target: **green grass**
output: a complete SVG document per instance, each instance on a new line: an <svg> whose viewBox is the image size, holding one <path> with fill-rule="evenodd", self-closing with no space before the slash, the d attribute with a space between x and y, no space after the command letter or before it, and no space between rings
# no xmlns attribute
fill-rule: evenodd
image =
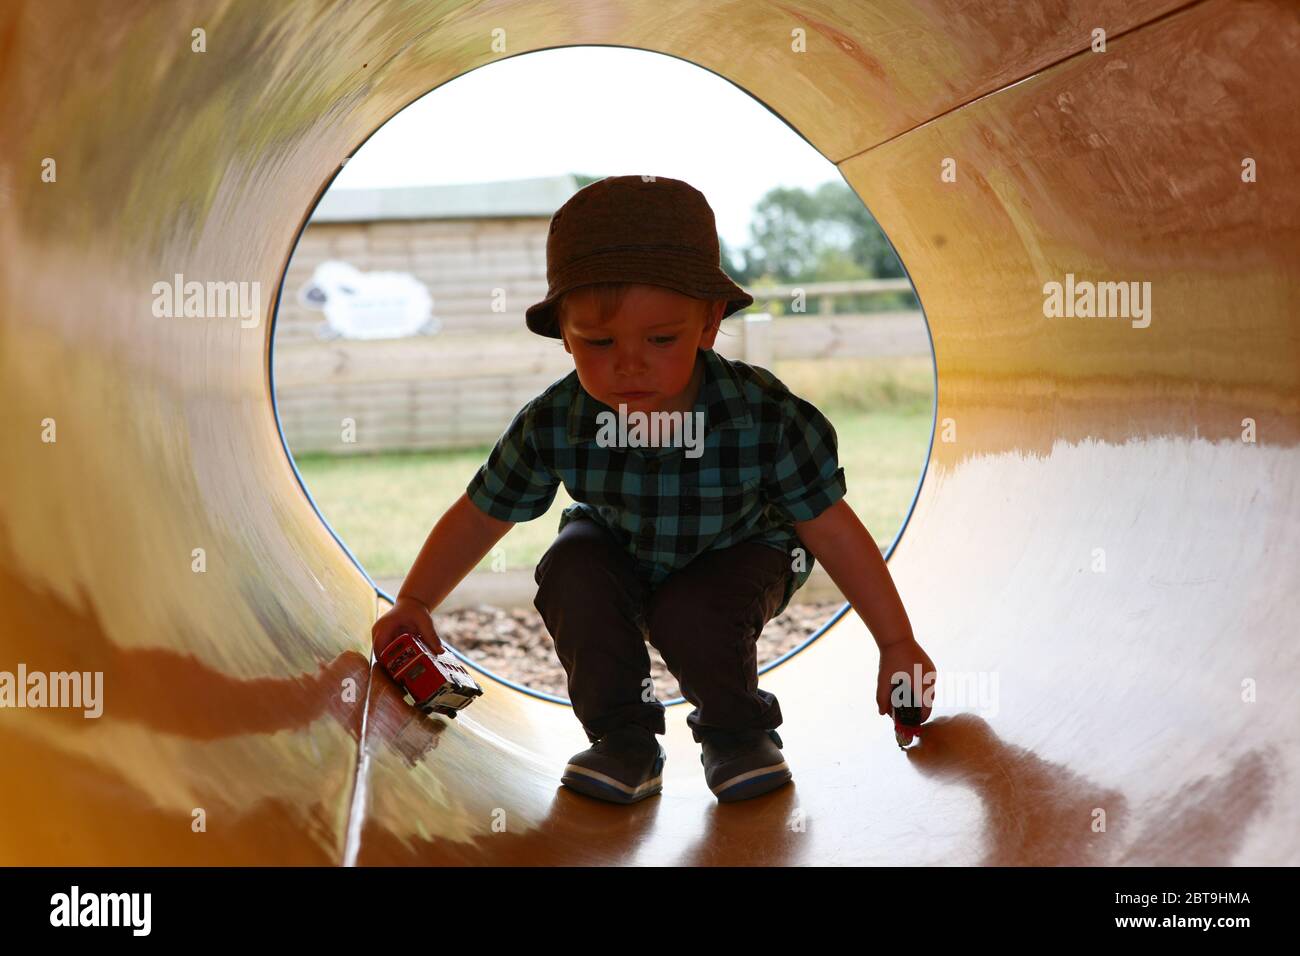
<svg viewBox="0 0 1300 956"><path fill-rule="evenodd" d="M818 406L835 427L839 441L840 464L845 468L849 502L882 548L891 542L912 500L928 449L932 414L931 364L928 358L776 362L773 372L793 391ZM459 496L492 447L450 451L339 457L309 454L295 459L303 480L327 521L374 578L403 577L437 519ZM561 510L573 501L561 487L550 510L539 519L517 525L500 543L508 568L533 568L555 536Z"/></svg>

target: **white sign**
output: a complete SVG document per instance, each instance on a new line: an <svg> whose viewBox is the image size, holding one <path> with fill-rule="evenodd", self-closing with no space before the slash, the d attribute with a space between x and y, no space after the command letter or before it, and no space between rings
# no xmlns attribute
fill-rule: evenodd
<svg viewBox="0 0 1300 956"><path fill-rule="evenodd" d="M427 287L411 274L399 272L363 272L343 261L328 260L319 264L310 280L299 289L298 300L305 307L323 311L329 328L334 335L356 339L400 338L421 333L437 333L442 323L432 316L433 299Z"/></svg>

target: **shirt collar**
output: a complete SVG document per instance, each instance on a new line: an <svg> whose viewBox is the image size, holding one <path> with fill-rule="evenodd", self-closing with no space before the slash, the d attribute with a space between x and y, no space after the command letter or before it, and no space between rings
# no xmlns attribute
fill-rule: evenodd
<svg viewBox="0 0 1300 956"><path fill-rule="evenodd" d="M753 423L744 395L742 384L730 364L712 349L700 350L704 361L703 378L694 410L705 413L705 435L717 429L751 427ZM618 412L589 394L577 380L575 371L576 394L568 415L568 439L571 444L595 440L597 429L596 415L602 411ZM652 453L657 449L643 449Z"/></svg>

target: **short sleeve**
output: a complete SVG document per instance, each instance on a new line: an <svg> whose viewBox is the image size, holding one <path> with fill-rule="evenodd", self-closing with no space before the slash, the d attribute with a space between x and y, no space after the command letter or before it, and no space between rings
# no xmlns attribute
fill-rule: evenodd
<svg viewBox="0 0 1300 956"><path fill-rule="evenodd" d="M532 520L546 513L554 501L560 482L558 478L545 464L537 449L533 427L533 402L529 402L515 416L499 439L486 460L467 485L466 494L477 507L488 515L503 521L519 522Z"/></svg>
<svg viewBox="0 0 1300 956"><path fill-rule="evenodd" d="M846 490L845 472L838 462L837 436L830 422L816 406L788 391L782 400L783 425L774 460L765 478L764 491L767 501L795 522L811 520L844 497Z"/></svg>

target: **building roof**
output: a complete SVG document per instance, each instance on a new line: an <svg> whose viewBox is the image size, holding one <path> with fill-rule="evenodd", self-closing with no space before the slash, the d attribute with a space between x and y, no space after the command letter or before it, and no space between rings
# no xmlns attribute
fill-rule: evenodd
<svg viewBox="0 0 1300 956"><path fill-rule="evenodd" d="M573 175L478 183L363 189L329 189L311 216L312 222L350 222L418 219L549 217L579 188Z"/></svg>

